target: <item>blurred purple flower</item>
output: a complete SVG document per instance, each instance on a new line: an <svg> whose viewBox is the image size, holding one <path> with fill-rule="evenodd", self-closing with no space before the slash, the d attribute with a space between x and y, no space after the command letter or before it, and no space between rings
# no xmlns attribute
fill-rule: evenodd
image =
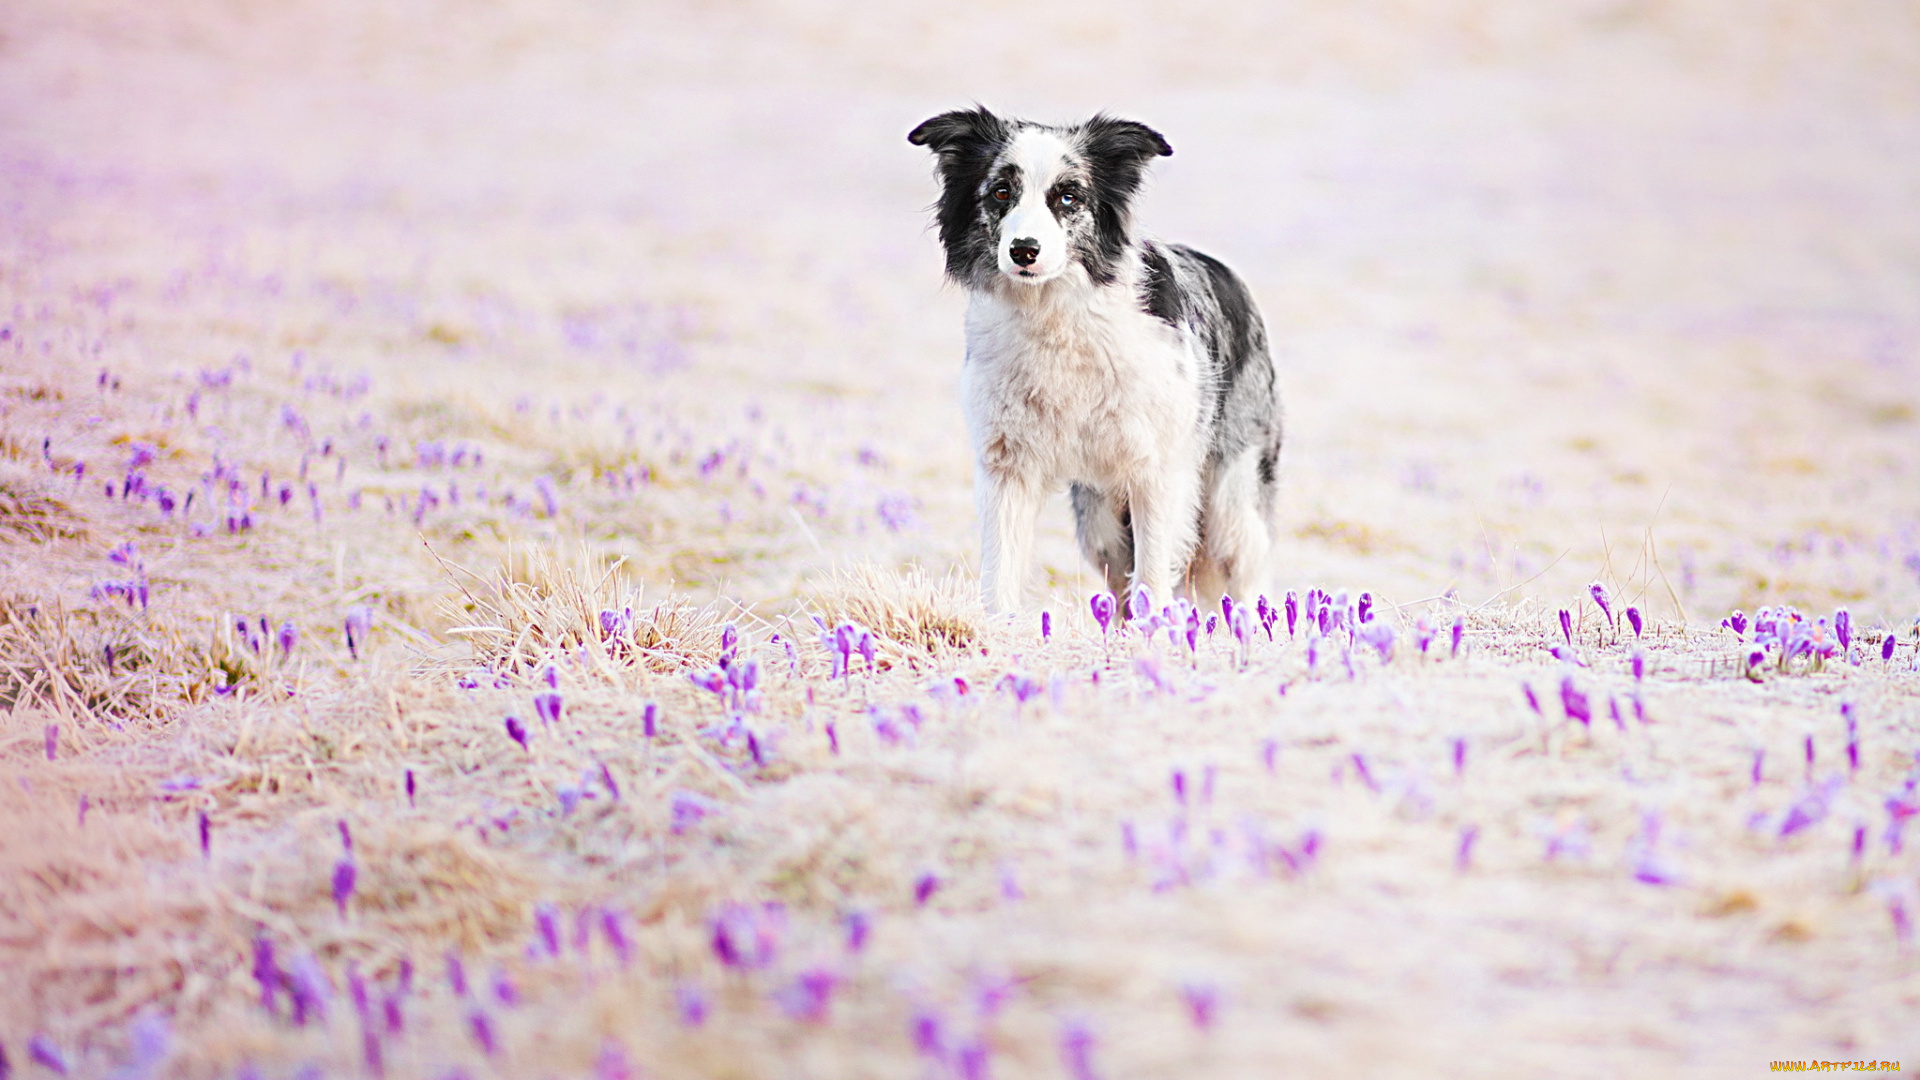
<svg viewBox="0 0 1920 1080"><path fill-rule="evenodd" d="M1040 619L1040 628L1043 641L1049 640L1051 635L1051 615L1049 611L1042 611Z"/></svg>
<svg viewBox="0 0 1920 1080"><path fill-rule="evenodd" d="M1284 597L1283 604L1288 632L1290 637L1297 636L1296 629L1299 612L1299 604L1297 594L1290 590Z"/></svg>
<svg viewBox="0 0 1920 1080"><path fill-rule="evenodd" d="M254 938L253 949L252 974L259 986L261 1007L270 1012L274 1009L276 993L284 978L276 962L274 945L263 931Z"/></svg>
<svg viewBox="0 0 1920 1080"><path fill-rule="evenodd" d="M1842 651L1850 649L1852 638L1852 619L1849 610L1843 607L1837 609L1833 617L1833 626L1836 638Z"/></svg>
<svg viewBox="0 0 1920 1080"><path fill-rule="evenodd" d="M470 993L463 962L457 954L450 950L446 953L445 957L447 976L450 989L456 997L465 997Z"/></svg>
<svg viewBox="0 0 1920 1080"><path fill-rule="evenodd" d="M45 755L48 761L54 761L57 756L59 737L59 729L57 724L47 724L44 729L44 747Z"/></svg>
<svg viewBox="0 0 1920 1080"><path fill-rule="evenodd" d="M632 959L633 947L624 929L620 913L614 908L602 908L599 913L602 932L621 967L626 967Z"/></svg>
<svg viewBox="0 0 1920 1080"><path fill-rule="evenodd" d="M357 866L351 857L339 859L334 868L331 880L332 896L341 918L345 919L348 903L355 891L357 876Z"/></svg>
<svg viewBox="0 0 1920 1080"><path fill-rule="evenodd" d="M543 723L550 725L559 723L563 715L564 703L562 695L556 692L550 692L535 695L533 699L536 713Z"/></svg>
<svg viewBox="0 0 1920 1080"><path fill-rule="evenodd" d="M1217 988L1209 984L1186 983L1181 986L1180 995L1193 1025L1200 1030L1210 1030L1216 1021L1219 1002L1219 994Z"/></svg>
<svg viewBox="0 0 1920 1080"><path fill-rule="evenodd" d="M828 1022L832 995L840 981L839 976L829 969L817 966L802 971L791 982L775 993L774 999L790 1019L808 1023L820 1024Z"/></svg>
<svg viewBox="0 0 1920 1080"><path fill-rule="evenodd" d="M1395 631L1383 619L1363 622L1356 635L1365 643L1373 647L1379 655L1382 664L1390 663L1393 655L1395 644Z"/></svg>
<svg viewBox="0 0 1920 1080"><path fill-rule="evenodd" d="M675 1001L680 1022L686 1027L695 1028L703 1025L709 1010L708 1000L704 992L694 984L682 982L675 986Z"/></svg>
<svg viewBox="0 0 1920 1080"><path fill-rule="evenodd" d="M1523 683L1523 690L1528 706L1535 714L1543 717L1544 715L1537 696L1530 683Z"/></svg>
<svg viewBox="0 0 1920 1080"><path fill-rule="evenodd" d="M212 826L209 815L203 810L198 813L198 830L199 842L204 858L210 859L211 835Z"/></svg>
<svg viewBox="0 0 1920 1080"><path fill-rule="evenodd" d="M1452 761L1456 777L1463 776L1467 758L1468 746L1465 737L1457 737L1452 740Z"/></svg>
<svg viewBox="0 0 1920 1080"><path fill-rule="evenodd" d="M1059 1037L1060 1054L1063 1064L1072 1080L1097 1080L1098 1075L1092 1066L1092 1053L1095 1041L1090 1029L1082 1021L1070 1020L1064 1024Z"/></svg>
<svg viewBox="0 0 1920 1080"><path fill-rule="evenodd" d="M303 953L295 958L287 974L286 983L292 1004L292 1019L296 1026L304 1026L310 1019L324 1021L331 1000L332 986L318 962L310 953Z"/></svg>
<svg viewBox="0 0 1920 1080"><path fill-rule="evenodd" d="M498 1040L489 1016L483 1010L475 1009L468 1016L468 1026L473 1038L487 1057L496 1056L499 1050Z"/></svg>
<svg viewBox="0 0 1920 1080"><path fill-rule="evenodd" d="M372 609L365 605L355 605L347 610L344 621L344 627L346 642L351 657L357 660L360 646L365 643L370 632L372 621Z"/></svg>
<svg viewBox="0 0 1920 1080"><path fill-rule="evenodd" d="M718 806L710 800L693 792L682 789L675 791L670 801L671 831L676 835L682 834L716 810Z"/></svg>
<svg viewBox="0 0 1920 1080"><path fill-rule="evenodd" d="M517 717L510 715L505 718L504 726L507 734L517 743L522 746L523 750L528 750L528 734L523 725Z"/></svg>
<svg viewBox="0 0 1920 1080"><path fill-rule="evenodd" d="M416 780L414 771L410 768L405 771L405 791L410 809L416 808Z"/></svg>
<svg viewBox="0 0 1920 1080"><path fill-rule="evenodd" d="M1581 722L1585 726L1590 727L1592 718L1590 704L1587 694L1577 688L1571 676L1566 676L1561 680L1560 692L1564 712L1567 717Z"/></svg>
<svg viewBox="0 0 1920 1080"><path fill-rule="evenodd" d="M1560 609L1558 613L1558 620L1567 644L1571 645L1571 633L1572 625L1570 612L1566 609Z"/></svg>
<svg viewBox="0 0 1920 1080"><path fill-rule="evenodd" d="M845 947L848 952L857 954L863 951L870 937L872 928L872 920L870 914L857 910L846 914L843 919L845 930Z"/></svg>
<svg viewBox="0 0 1920 1080"><path fill-rule="evenodd" d="M917 905L924 907L941 886L941 880L937 875L929 871L921 874L916 880L914 886L914 897Z"/></svg>
<svg viewBox="0 0 1920 1080"><path fill-rule="evenodd" d="M68 1062L51 1038L43 1033L35 1033L29 1041L28 1050L30 1060L63 1077L70 1075Z"/></svg>
<svg viewBox="0 0 1920 1080"><path fill-rule="evenodd" d="M1470 868L1472 863L1472 853L1479 834L1479 828L1473 824L1461 829L1456 850L1455 867L1457 871L1464 872Z"/></svg>
<svg viewBox="0 0 1920 1080"><path fill-rule="evenodd" d="M542 946L550 958L557 958L560 953L560 936L558 924L558 908L548 900L536 903L535 912L536 929L541 941Z"/></svg>
<svg viewBox="0 0 1920 1080"><path fill-rule="evenodd" d="M1881 657L1884 662L1890 663L1896 644L1896 637L1890 632L1883 637L1881 647Z"/></svg>

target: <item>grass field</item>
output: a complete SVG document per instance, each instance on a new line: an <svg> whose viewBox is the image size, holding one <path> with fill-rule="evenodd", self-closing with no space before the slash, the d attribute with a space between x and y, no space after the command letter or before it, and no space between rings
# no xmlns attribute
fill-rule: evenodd
<svg viewBox="0 0 1920 1080"><path fill-rule="evenodd" d="M583 4L26 3L0 11L0 979L0 1077L805 1077L1750 1076L1780 1061L1887 1061L1920 1075L1920 611L1920 11L1911 4L1253 5L907 8L750 0L705 9ZM904 134L926 115L969 102L1064 121L1105 108L1151 122L1174 143L1142 210L1149 230L1220 255L1250 280L1269 321L1289 410L1279 563L1238 623L1175 601L1100 625L1063 499L1047 510L1027 613L993 619L978 605L971 472L957 395L964 297L940 283L930 164Z"/></svg>

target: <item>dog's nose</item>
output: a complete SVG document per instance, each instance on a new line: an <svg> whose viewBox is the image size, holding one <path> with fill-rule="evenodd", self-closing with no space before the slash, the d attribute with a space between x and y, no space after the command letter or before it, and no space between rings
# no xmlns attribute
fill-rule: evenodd
<svg viewBox="0 0 1920 1080"><path fill-rule="evenodd" d="M1038 240L1030 238L1017 238L1010 244L1010 257L1018 266L1025 267L1032 266L1037 260L1039 256Z"/></svg>

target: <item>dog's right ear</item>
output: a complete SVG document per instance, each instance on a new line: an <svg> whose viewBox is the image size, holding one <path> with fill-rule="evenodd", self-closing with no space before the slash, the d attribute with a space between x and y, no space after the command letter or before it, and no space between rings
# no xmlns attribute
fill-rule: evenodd
<svg viewBox="0 0 1920 1080"><path fill-rule="evenodd" d="M948 154L984 146L996 140L1004 130L1004 122L984 107L974 109L953 111L930 118L919 125L908 135L909 143L918 146L925 146L937 153Z"/></svg>

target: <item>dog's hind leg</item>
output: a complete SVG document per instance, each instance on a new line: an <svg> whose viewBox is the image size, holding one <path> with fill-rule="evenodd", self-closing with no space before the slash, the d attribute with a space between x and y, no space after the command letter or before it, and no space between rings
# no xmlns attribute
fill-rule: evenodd
<svg viewBox="0 0 1920 1080"><path fill-rule="evenodd" d="M1206 588L1204 598L1196 597L1196 601L1217 609L1222 590L1237 601L1249 601L1270 586L1274 502L1270 467L1262 468L1262 448L1250 445L1232 458L1217 464L1210 478L1202 520L1204 532L1196 556L1193 576L1197 593Z"/></svg>
<svg viewBox="0 0 1920 1080"><path fill-rule="evenodd" d="M1075 484L1070 487L1070 499L1075 517L1076 533L1082 552L1092 565L1101 572L1108 589L1116 599L1124 600L1130 572L1134 564L1133 538L1129 511L1123 503L1088 485Z"/></svg>

